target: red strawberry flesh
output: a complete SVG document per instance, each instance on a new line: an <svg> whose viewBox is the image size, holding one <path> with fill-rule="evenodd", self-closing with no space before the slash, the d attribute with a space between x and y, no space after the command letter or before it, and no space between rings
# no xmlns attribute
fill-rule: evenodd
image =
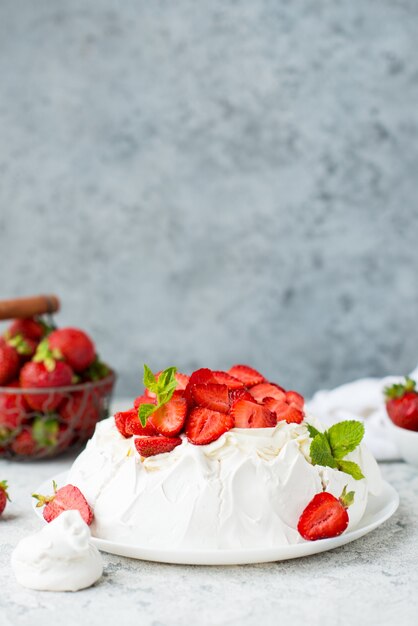
<svg viewBox="0 0 418 626"><path fill-rule="evenodd" d="M304 510L298 522L298 530L303 538L310 541L338 536L346 530L349 520L348 514L346 509L340 501L331 494L326 492L322 492L315 495L314 497Z"/></svg>
<svg viewBox="0 0 418 626"><path fill-rule="evenodd" d="M254 369L246 365L239 364L235 365L228 370L228 373L235 378L241 381L245 386L250 387L254 386L265 381L264 376Z"/></svg>
<svg viewBox="0 0 418 626"><path fill-rule="evenodd" d="M172 437L180 433L185 422L187 411L187 403L182 391L175 391L171 399L149 416L147 424L151 424L157 432L168 437Z"/></svg>
<svg viewBox="0 0 418 626"><path fill-rule="evenodd" d="M190 442L196 445L206 445L217 439L223 434L234 427L233 417L228 413L223 413L215 411L202 407L198 407L193 409L187 419L185 432L187 437Z"/></svg>
<svg viewBox="0 0 418 626"><path fill-rule="evenodd" d="M274 398L278 400L283 400L286 398L286 394L284 390L280 387L274 384L270 383L261 383L254 386L250 389L250 393L258 403L263 403L263 401L266 397L270 397Z"/></svg>
<svg viewBox="0 0 418 626"><path fill-rule="evenodd" d="M193 386L192 391L193 399L196 405L202 406L210 409L214 411L218 411L226 414L229 410L229 401L228 388L225 384L207 383L204 384L197 384Z"/></svg>
<svg viewBox="0 0 418 626"><path fill-rule="evenodd" d="M274 427L276 424L276 416L268 408L246 400L238 400L231 409L231 415L233 416L235 428L263 428Z"/></svg>
<svg viewBox="0 0 418 626"><path fill-rule="evenodd" d="M182 439L179 437L168 437L157 435L159 436L139 437L134 440L135 446L139 454L143 457L156 456L154 455L171 452L176 447L182 443Z"/></svg>
<svg viewBox="0 0 418 626"><path fill-rule="evenodd" d="M93 512L84 496L78 488L78 487L69 484L57 490L56 494L52 496L50 502L47 503L43 511L43 518L49 523L57 517L63 512L69 510L78 510L80 513L82 518L87 525L91 524L93 520Z"/></svg>

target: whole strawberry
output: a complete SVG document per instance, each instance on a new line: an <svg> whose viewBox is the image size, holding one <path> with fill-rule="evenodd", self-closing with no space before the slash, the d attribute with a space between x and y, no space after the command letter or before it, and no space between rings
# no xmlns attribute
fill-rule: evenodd
<svg viewBox="0 0 418 626"><path fill-rule="evenodd" d="M18 392L14 394L13 389L19 387L19 384L16 380L6 386L11 390L0 393L0 441L7 438L8 436L19 428L27 415L28 406L22 394Z"/></svg>
<svg viewBox="0 0 418 626"><path fill-rule="evenodd" d="M18 319L14 320L5 333L6 338L12 338L17 335L21 335L25 338L39 342L49 330L48 326L42 321L32 318L26 318L22 319Z"/></svg>
<svg viewBox="0 0 418 626"><path fill-rule="evenodd" d="M20 384L23 389L34 389L51 388L71 385L73 376L73 372L70 366L66 363L62 361L46 359L45 361L31 361L26 363L23 367L20 373ZM58 392L41 393L37 394L33 393L28 393L24 395L27 402L34 410L47 411L51 411L58 407L64 396L63 394Z"/></svg>
<svg viewBox="0 0 418 626"><path fill-rule="evenodd" d="M38 500L36 507L40 507L45 506L43 513L44 519L49 523L57 517L64 511L71 510L78 510L82 518L88 526L93 522L93 512L84 496L77 487L69 484L58 489L54 480L53 484L54 494L51 496L45 496L38 494L32 494L33 497Z"/></svg>
<svg viewBox="0 0 418 626"><path fill-rule="evenodd" d="M7 481L0 481L0 515L4 512L8 499L10 502L10 499L7 490L8 488Z"/></svg>
<svg viewBox="0 0 418 626"><path fill-rule="evenodd" d="M330 538L338 536L344 532L348 526L349 520L347 509L354 501L354 492L347 493L345 486L339 499L327 492L323 492L316 494L306 507L299 518L298 527L298 531L304 539L312 541L320 539Z"/></svg>
<svg viewBox="0 0 418 626"><path fill-rule="evenodd" d="M4 385L11 381L17 374L19 367L19 356L15 348L11 346L2 338L0 338L0 386Z"/></svg>
<svg viewBox="0 0 418 626"><path fill-rule="evenodd" d="M404 384L395 384L384 389L386 404L386 409L390 418L395 425L409 430L418 431L418 394L415 381L406 376Z"/></svg>
<svg viewBox="0 0 418 626"><path fill-rule="evenodd" d="M86 369L94 362L96 354L94 343L85 332L75 328L64 328L53 331L47 338L48 345L53 354L59 358L63 358L72 368L76 372L81 372Z"/></svg>

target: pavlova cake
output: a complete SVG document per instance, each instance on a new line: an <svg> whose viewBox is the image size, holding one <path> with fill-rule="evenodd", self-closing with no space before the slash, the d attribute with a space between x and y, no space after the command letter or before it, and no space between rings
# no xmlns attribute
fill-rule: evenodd
<svg viewBox="0 0 418 626"><path fill-rule="evenodd" d="M39 504L45 506L44 517L49 521L68 508L78 508L95 537L132 545L169 549L208 549L267 548L336 536L357 525L363 516L369 497L380 493L382 482L377 463L361 442L364 432L363 423L353 420L338 423L325 431L317 420L305 413L303 396L294 391L287 391L248 366L236 365L227 372L199 369L189 377L170 368L155 375L145 366L145 392L135 400L133 408L99 423L94 435L72 466L68 484L49 497L41 497Z"/></svg>

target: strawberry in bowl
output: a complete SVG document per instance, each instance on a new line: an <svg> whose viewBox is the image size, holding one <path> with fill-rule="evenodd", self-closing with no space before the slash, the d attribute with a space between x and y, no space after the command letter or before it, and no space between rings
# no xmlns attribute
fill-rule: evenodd
<svg viewBox="0 0 418 626"><path fill-rule="evenodd" d="M42 458L58 455L72 445L79 445L92 436L97 421L107 417L115 376L111 369L98 357L93 340L82 329L72 328L54 329L40 318L26 318L13 321L0 340L0 457L21 458Z"/></svg>

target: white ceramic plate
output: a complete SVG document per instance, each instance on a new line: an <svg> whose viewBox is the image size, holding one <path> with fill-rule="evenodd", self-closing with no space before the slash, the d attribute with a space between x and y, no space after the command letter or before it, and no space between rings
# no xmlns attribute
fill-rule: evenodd
<svg viewBox="0 0 418 626"><path fill-rule="evenodd" d="M132 558L165 563L199 565L232 565L271 562L303 557L333 549L353 541L369 533L390 518L398 508L399 502L399 496L392 486L385 482L381 496L375 497L371 496L364 515L359 525L354 529L334 538L286 546L278 546L274 548L265 548L222 550L177 550L159 549L118 543L93 537L92 541L97 548L105 552ZM56 482L59 487L67 484L67 473L63 472L39 485L37 492L47 494L51 492L52 479ZM43 520L41 508L35 508L36 504L34 500L33 505L35 513Z"/></svg>

